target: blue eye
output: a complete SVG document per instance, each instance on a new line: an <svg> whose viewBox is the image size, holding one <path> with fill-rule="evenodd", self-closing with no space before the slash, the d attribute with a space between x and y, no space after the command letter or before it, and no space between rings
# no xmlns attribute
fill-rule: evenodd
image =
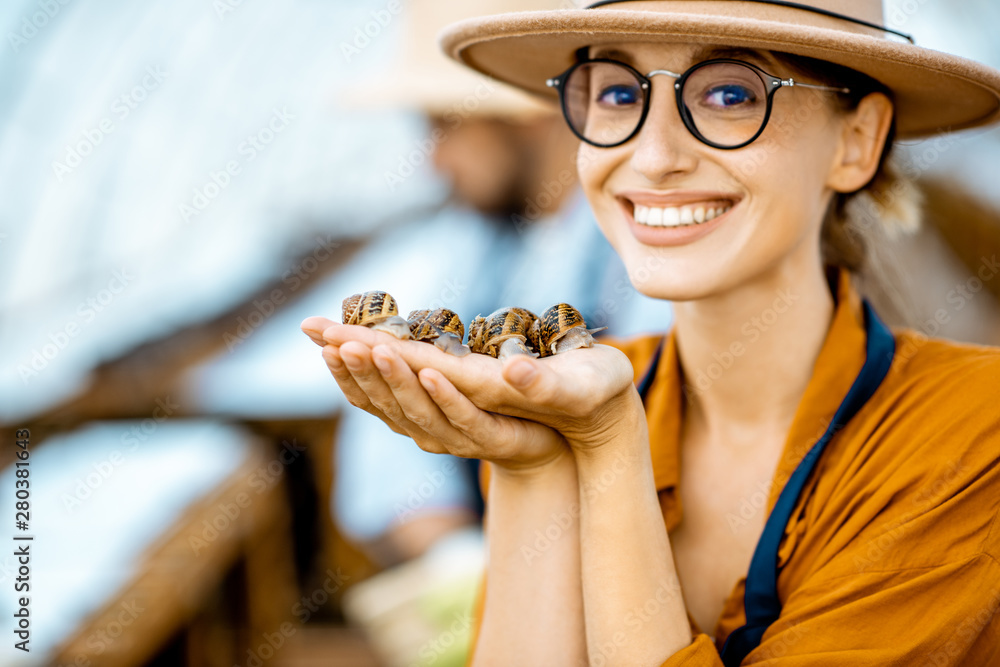
<svg viewBox="0 0 1000 667"><path fill-rule="evenodd" d="M749 105L756 102L756 96L753 91L743 86L734 84L719 85L705 92L705 102L709 105L721 108L730 108L742 105Z"/></svg>
<svg viewBox="0 0 1000 667"><path fill-rule="evenodd" d="M601 104L609 106L623 106L637 104L641 99L639 90L636 86L620 85L620 84L607 87L600 91L597 100Z"/></svg>

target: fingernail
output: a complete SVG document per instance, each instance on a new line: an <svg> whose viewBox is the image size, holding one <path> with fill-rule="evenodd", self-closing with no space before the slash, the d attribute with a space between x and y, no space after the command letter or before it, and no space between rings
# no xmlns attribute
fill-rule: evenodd
<svg viewBox="0 0 1000 667"><path fill-rule="evenodd" d="M536 376L537 372L532 364L522 362L516 364L513 368L508 371L508 381L516 385L524 386L530 384Z"/></svg>
<svg viewBox="0 0 1000 667"><path fill-rule="evenodd" d="M386 357L380 354L373 354L373 362L383 377L388 377L391 373L391 363Z"/></svg>
<svg viewBox="0 0 1000 667"><path fill-rule="evenodd" d="M436 395L438 391L438 387L436 383L432 378L421 375L419 379L422 385L429 395Z"/></svg>

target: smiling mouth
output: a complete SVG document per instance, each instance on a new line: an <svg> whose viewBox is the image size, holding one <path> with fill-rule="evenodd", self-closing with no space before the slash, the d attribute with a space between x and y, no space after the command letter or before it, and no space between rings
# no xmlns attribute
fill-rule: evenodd
<svg viewBox="0 0 1000 667"><path fill-rule="evenodd" d="M730 200L717 200L705 201L677 206L646 206L635 203L627 199L621 200L630 208L635 222L641 225L649 227L677 227L694 226L708 222L726 213L734 207L737 202Z"/></svg>
<svg viewBox="0 0 1000 667"><path fill-rule="evenodd" d="M727 201L713 201L681 206L643 206L639 204L633 204L632 216L636 222L647 227L686 227L690 225L699 225L714 219L726 213L735 206L735 202Z"/></svg>

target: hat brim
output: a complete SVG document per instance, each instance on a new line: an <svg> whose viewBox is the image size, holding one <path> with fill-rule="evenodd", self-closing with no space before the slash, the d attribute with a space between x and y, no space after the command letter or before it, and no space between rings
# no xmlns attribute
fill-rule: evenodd
<svg viewBox="0 0 1000 667"><path fill-rule="evenodd" d="M546 85L546 80L564 71L574 62L575 52L582 47L614 43L649 42L710 44L785 52L832 62L865 73L889 87L895 96L898 137L913 138L984 125L1000 119L1000 72L974 61L870 34L839 29L747 17L641 11L602 8L598 10L565 10L513 13L469 19L449 26L439 36L442 48L451 57L487 75L543 97L553 99L558 93Z"/></svg>

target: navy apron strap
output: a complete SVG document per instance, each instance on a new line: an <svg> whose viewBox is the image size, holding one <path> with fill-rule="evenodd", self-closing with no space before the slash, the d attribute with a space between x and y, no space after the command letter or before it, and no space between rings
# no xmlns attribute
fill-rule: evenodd
<svg viewBox="0 0 1000 667"><path fill-rule="evenodd" d="M643 403L645 403L646 397L655 377L659 361L661 357L665 339L661 338L656 350L647 368L642 377L636 386Z"/></svg>
<svg viewBox="0 0 1000 667"><path fill-rule="evenodd" d="M746 624L730 633L722 650L722 659L726 667L737 667L751 651L758 646L765 631L781 614L781 603L777 593L778 559L778 548L790 517L808 478L828 442L864 405L874 393L890 370L895 349L895 341L890 331L878 317L868 302L864 300L863 305L866 331L866 360L863 367L825 432L803 458L780 493L774 508L769 516L752 558L745 586Z"/></svg>

